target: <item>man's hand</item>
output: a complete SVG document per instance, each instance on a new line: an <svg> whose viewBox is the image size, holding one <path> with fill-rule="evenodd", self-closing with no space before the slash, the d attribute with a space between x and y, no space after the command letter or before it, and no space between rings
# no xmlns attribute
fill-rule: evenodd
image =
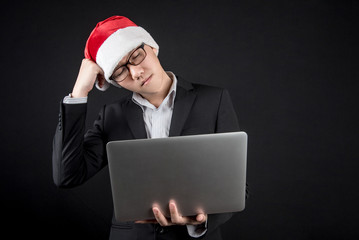
<svg viewBox="0 0 359 240"><path fill-rule="evenodd" d="M154 220L137 221L134 223L158 223L162 226L181 225L198 225L204 223L207 219L207 215L203 213L199 213L197 216L191 217L185 217L180 214L174 201L171 200L169 203L170 217L171 218L167 218L163 215L158 206L153 206L152 210L156 219L152 219Z"/></svg>
<svg viewBox="0 0 359 240"><path fill-rule="evenodd" d="M72 97L76 98L77 97L86 97L91 90L92 90L96 80L97 79L100 87L104 85L105 79L103 75L104 74L102 69L93 61L85 58L82 61L78 76L74 87L72 93Z"/></svg>

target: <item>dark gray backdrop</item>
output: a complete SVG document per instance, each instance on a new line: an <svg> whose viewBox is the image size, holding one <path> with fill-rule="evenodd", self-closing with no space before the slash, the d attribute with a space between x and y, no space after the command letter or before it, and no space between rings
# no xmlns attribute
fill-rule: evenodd
<svg viewBox="0 0 359 240"><path fill-rule="evenodd" d="M246 210L223 227L225 239L358 239L358 159L357 141L358 131L357 103L358 81L358 1L184 1L104 1L5 1L1 8L1 76L1 182L2 233L11 233L16 240L22 237L46 237L48 230L53 236L47 239L107 239L112 212L112 203L107 168L82 186L70 190L57 189L52 182L51 161L52 139L58 119L58 105L61 99L72 90L83 55L83 50L87 37L97 22L113 15L125 15L149 31L161 47L159 57L165 69L170 70L191 81L224 87L229 89L243 130L249 134L248 177L251 191ZM117 98L124 90L112 88L105 93L94 90L89 97L88 124L92 123L102 105Z"/></svg>

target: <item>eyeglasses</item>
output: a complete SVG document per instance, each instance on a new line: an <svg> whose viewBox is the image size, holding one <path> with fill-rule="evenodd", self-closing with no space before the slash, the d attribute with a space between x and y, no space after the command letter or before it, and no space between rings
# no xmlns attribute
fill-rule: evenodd
<svg viewBox="0 0 359 240"><path fill-rule="evenodd" d="M119 83L120 82L124 81L127 77L129 73L129 70L127 66L128 64L133 65L135 66L140 64L146 57L146 52L144 49L144 43L143 43L133 51L128 58L127 63L115 69L110 79L115 81Z"/></svg>

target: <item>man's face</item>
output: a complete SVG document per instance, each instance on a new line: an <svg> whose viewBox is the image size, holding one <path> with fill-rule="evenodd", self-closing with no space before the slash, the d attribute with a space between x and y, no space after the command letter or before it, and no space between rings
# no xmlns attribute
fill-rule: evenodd
<svg viewBox="0 0 359 240"><path fill-rule="evenodd" d="M150 97L156 94L160 94L169 89L163 89L166 87L164 83L164 78L168 78L159 61L156 55L157 50L145 45L144 49L146 52L146 56L144 60L138 65L134 65L128 64L129 73L127 77L123 81L118 83L122 87L134 92L140 93L143 97ZM125 64L129 56L128 54L119 62L118 66Z"/></svg>

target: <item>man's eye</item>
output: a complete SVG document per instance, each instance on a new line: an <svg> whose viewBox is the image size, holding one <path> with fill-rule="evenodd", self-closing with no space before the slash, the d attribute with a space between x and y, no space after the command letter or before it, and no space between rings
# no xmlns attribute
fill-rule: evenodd
<svg viewBox="0 0 359 240"><path fill-rule="evenodd" d="M116 71L113 75L114 75L114 79L115 78L119 76L124 72L123 68L120 68L117 70Z"/></svg>
<svg viewBox="0 0 359 240"><path fill-rule="evenodd" d="M131 57L131 60L135 60L140 54L139 52L134 52Z"/></svg>

